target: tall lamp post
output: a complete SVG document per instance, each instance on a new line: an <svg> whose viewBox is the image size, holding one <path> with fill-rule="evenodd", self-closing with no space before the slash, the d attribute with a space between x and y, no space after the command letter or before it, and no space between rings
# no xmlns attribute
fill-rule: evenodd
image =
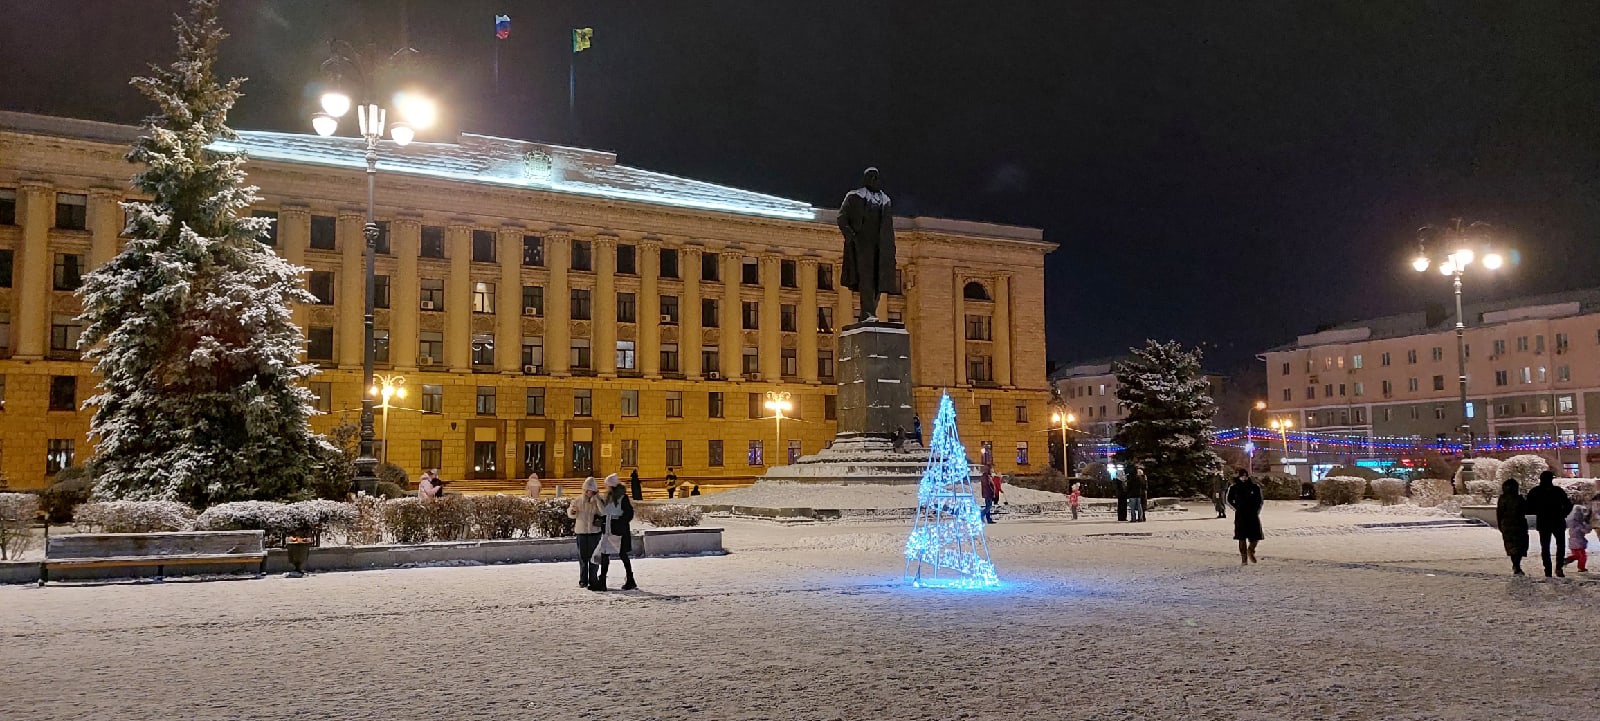
<svg viewBox="0 0 1600 721"><path fill-rule="evenodd" d="M1464 335L1465 328L1462 297L1463 273L1482 254L1480 266L1489 272L1498 269L1504 264L1503 256L1488 249L1488 225L1476 222L1465 226L1457 218L1449 228L1424 227L1419 232L1417 255L1412 262L1413 269L1421 274L1434 264L1441 274L1452 277L1456 317L1455 332L1457 349L1458 385L1461 419L1460 431L1463 444L1462 460L1473 458L1474 436L1471 426ZM1471 463L1465 463L1462 481L1472 480Z"/></svg>
<svg viewBox="0 0 1600 721"><path fill-rule="evenodd" d="M775 424L775 452L781 452L782 447L781 424L785 413L792 408L790 391L766 391L764 407L772 411ZM786 463L788 457L784 456Z"/></svg>
<svg viewBox="0 0 1600 721"><path fill-rule="evenodd" d="M1293 421L1287 418L1273 419L1268 423L1270 428L1280 433L1280 437L1282 441L1283 456L1286 460L1289 456L1289 450L1287 440L1287 431L1293 427Z"/></svg>
<svg viewBox="0 0 1600 721"><path fill-rule="evenodd" d="M1247 455L1247 465L1252 467L1249 470L1253 471L1253 457L1255 450L1255 446L1253 442L1253 413L1256 411L1264 411L1267 407L1266 401L1262 400L1257 400L1247 412L1246 422L1244 431L1245 441L1245 448Z"/></svg>
<svg viewBox="0 0 1600 721"><path fill-rule="evenodd" d="M405 48L376 63L370 53L359 53L346 44L336 45L334 55L322 66L329 75L327 90L320 96L321 111L312 116L313 129L321 136L330 136L339 130L340 119L351 110L353 90L362 102L355 107L360 135L365 142L367 204L364 230L365 254L363 373L363 388L374 388L374 327L375 247L380 231L375 219L375 181L379 142L387 135L398 146L405 146L415 138L415 130L432 124L436 111L431 100L413 93L396 93L392 101L400 120L389 122L388 109L379 102L378 73L404 61L413 51ZM374 493L378 481L374 472L379 461L374 457L374 404L372 394L363 394L360 430L360 453L355 462L357 468L352 490Z"/></svg>
<svg viewBox="0 0 1600 721"><path fill-rule="evenodd" d="M1071 424L1075 422L1075 416L1070 413L1063 413L1058 411L1051 414L1051 421L1060 427L1062 439L1062 470L1065 477L1073 477L1073 449L1070 443L1068 433Z"/></svg>
<svg viewBox="0 0 1600 721"><path fill-rule="evenodd" d="M375 374L373 385L369 387L369 394L375 397L381 398L382 403L377 406L382 412L383 463L388 463L388 434L387 430L389 410L393 407L398 407L391 404L391 398L403 399L406 395L405 382L404 376L393 374Z"/></svg>

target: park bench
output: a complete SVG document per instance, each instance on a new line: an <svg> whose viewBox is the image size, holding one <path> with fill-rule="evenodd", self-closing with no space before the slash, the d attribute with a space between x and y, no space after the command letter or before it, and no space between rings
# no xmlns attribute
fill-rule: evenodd
<svg viewBox="0 0 1600 721"><path fill-rule="evenodd" d="M74 534L48 537L46 545L46 558L41 564L39 586L47 584L51 568L156 567L157 580L163 577L167 565L203 565L256 564L258 575L264 575L267 555L263 542L264 532L259 530L245 531L205 531L153 533Z"/></svg>

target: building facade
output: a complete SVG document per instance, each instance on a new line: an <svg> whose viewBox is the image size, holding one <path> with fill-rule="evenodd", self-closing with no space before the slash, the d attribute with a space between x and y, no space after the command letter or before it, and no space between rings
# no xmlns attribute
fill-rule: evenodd
<svg viewBox="0 0 1600 721"><path fill-rule="evenodd" d="M579 477L636 468L643 474L746 478L823 447L834 435L836 332L855 317L852 295L838 286L841 242L831 209L620 165L611 153L465 134L456 141L381 148L377 192L377 371L403 377L406 394L377 426L389 461L410 470L437 466L446 478ZM92 453L83 401L96 391L95 377L76 349L79 278L118 252L132 167L123 158L137 128L15 113L0 114L0 468L12 487L38 487L61 467L80 464ZM1037 229L928 218L897 218L899 284L879 308L911 332L916 407L930 427L939 392L951 391L972 460L988 455L1008 473L1043 467L1049 389L1045 371L1043 257L1055 248ZM307 287L318 301L294 310L308 337L307 358L323 370L309 382L319 401L318 431L358 421L362 387L365 192L359 139L244 131L218 148L248 152L248 174L263 198L255 213L277 221L266 242L289 261L308 268ZM790 392L793 408L779 424L763 406L767 391Z"/></svg>
<svg viewBox="0 0 1600 721"><path fill-rule="evenodd" d="M1127 410L1115 397L1119 386L1113 365L1129 357L1118 357L1073 363L1059 368L1049 376L1057 394L1058 409L1063 408L1075 418L1071 426L1070 439L1075 447L1075 466L1093 462L1112 463L1110 449L1118 424L1126 418ZM1223 393L1226 377L1217 373L1205 373L1210 393L1214 399ZM1059 447L1059 442L1053 440L1053 448ZM1219 405L1219 423L1222 416Z"/></svg>
<svg viewBox="0 0 1600 721"><path fill-rule="evenodd" d="M1462 420L1453 314L1420 312L1352 323L1300 337L1294 343L1265 352L1271 414L1289 415L1299 428L1309 432L1382 439L1417 439L1422 442L1457 441ZM1468 399L1466 418L1477 438L1514 446L1541 439L1558 447L1539 450L1558 460L1568 474L1590 476L1600 457L1589 457L1584 439L1600 422L1600 290L1583 290L1466 306L1465 350ZM1384 456L1383 450L1351 446L1350 455Z"/></svg>

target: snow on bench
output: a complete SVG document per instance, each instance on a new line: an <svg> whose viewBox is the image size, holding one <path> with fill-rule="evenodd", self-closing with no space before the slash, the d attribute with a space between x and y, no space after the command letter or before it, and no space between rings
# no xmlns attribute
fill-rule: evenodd
<svg viewBox="0 0 1600 721"><path fill-rule="evenodd" d="M46 559L41 563L39 586L48 583L50 568L94 568L156 566L156 579L162 578L167 565L214 564L256 564L259 576L264 574L267 554L263 542L264 532L259 530L245 531L204 531L152 533L74 534L47 538Z"/></svg>

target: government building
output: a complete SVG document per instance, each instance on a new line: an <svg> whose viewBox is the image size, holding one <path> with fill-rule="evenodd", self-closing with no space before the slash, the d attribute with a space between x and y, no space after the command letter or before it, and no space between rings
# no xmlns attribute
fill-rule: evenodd
<svg viewBox="0 0 1600 721"><path fill-rule="evenodd" d="M445 479L512 480L533 471L560 479L639 469L640 475L747 481L774 465L821 450L835 435L837 331L855 318L851 294L838 285L842 244L833 209L621 165L613 153L462 133L454 142L380 147L377 183L376 369L407 391L377 417L381 456L411 473L437 466ZM61 468L81 464L93 453L84 401L97 391L96 378L77 350L80 278L118 252L133 166L124 160L137 127L0 111L0 470L12 489L41 487ZM991 459L1003 473L1037 472L1046 467L1049 387L1045 372L1043 257L1056 248L1036 229L944 219L897 217L898 280L878 311L906 324L911 337L915 405L928 435L940 392L950 391L971 461ZM308 338L306 358L322 369L309 383L318 400L317 431L358 421L362 393L365 187L361 139L246 131L218 148L247 152L249 180L263 197L254 214L277 221L266 242L289 261L307 268L306 287L318 300L294 311ZM764 405L768 392L789 393L793 409L777 420Z"/></svg>

